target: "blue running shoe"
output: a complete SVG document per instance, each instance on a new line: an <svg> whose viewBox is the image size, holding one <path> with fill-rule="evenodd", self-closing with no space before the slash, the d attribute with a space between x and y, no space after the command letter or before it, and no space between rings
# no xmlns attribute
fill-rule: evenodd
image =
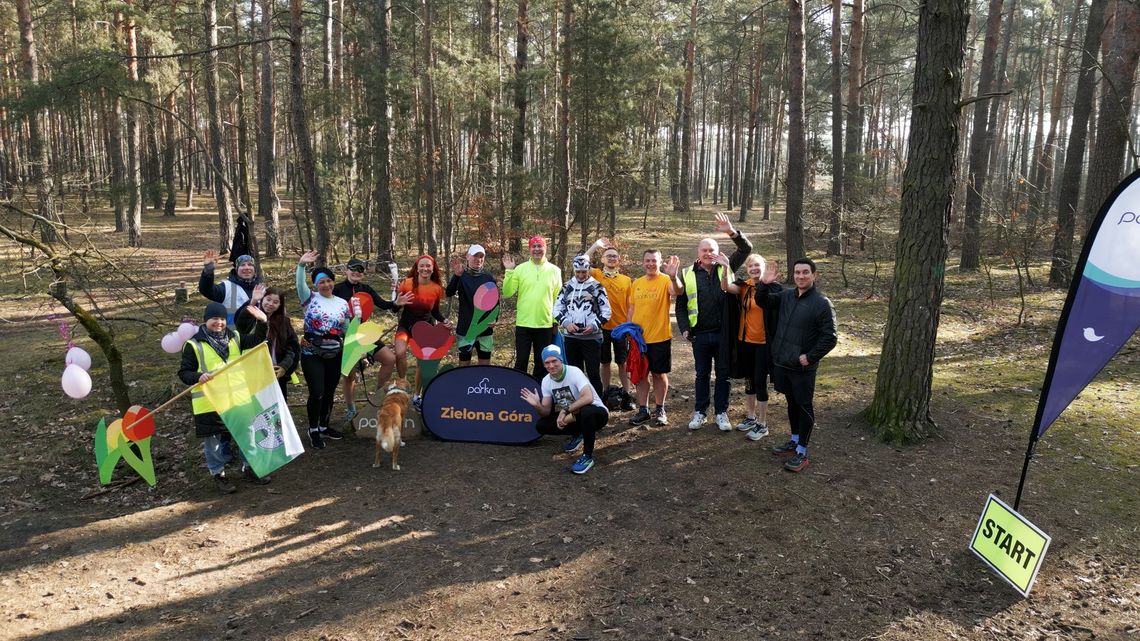
<svg viewBox="0 0 1140 641"><path fill-rule="evenodd" d="M583 437L581 435L577 435L570 438L570 439L563 447L564 452L570 453L576 451L583 441Z"/></svg>
<svg viewBox="0 0 1140 641"><path fill-rule="evenodd" d="M584 474L592 468L594 464L594 460L591 456L582 454L572 466L572 472L575 474Z"/></svg>

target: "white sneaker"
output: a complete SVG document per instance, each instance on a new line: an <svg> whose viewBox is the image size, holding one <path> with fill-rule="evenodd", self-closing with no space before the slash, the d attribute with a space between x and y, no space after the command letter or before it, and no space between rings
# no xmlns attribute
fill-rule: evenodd
<svg viewBox="0 0 1140 641"><path fill-rule="evenodd" d="M706 417L704 413L694 411L694 412L690 421L688 424L688 428L691 430L699 430L706 421Z"/></svg>
<svg viewBox="0 0 1140 641"><path fill-rule="evenodd" d="M741 423L737 424L736 429L743 432L746 432L752 429L756 425L756 421L755 417L746 417Z"/></svg>
<svg viewBox="0 0 1140 641"><path fill-rule="evenodd" d="M756 423L754 427L747 433L747 438L752 441L758 441L769 435L767 424Z"/></svg>
<svg viewBox="0 0 1140 641"><path fill-rule="evenodd" d="M728 413L719 413L715 415L715 419L718 429L723 432L731 432L734 428L727 414Z"/></svg>

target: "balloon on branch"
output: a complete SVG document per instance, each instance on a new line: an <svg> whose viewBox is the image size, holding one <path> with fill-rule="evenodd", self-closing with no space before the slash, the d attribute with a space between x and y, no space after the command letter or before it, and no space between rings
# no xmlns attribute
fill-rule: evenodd
<svg viewBox="0 0 1140 641"><path fill-rule="evenodd" d="M83 348L77 347L71 347L68 351L65 358L65 362L68 366L73 364L78 366L84 370L89 370L91 366L91 357Z"/></svg>
<svg viewBox="0 0 1140 641"><path fill-rule="evenodd" d="M173 332L165 335L161 341L161 346L164 351L171 354L180 352L185 341L177 333Z"/></svg>
<svg viewBox="0 0 1140 641"><path fill-rule="evenodd" d="M68 365L64 371L62 376L61 383L63 390L69 397L76 399L82 399L88 395L92 386L92 381L88 372L75 363Z"/></svg>
<svg viewBox="0 0 1140 641"><path fill-rule="evenodd" d="M190 322L182 322L176 331L177 336L183 341L188 340L196 335L198 328L196 325Z"/></svg>

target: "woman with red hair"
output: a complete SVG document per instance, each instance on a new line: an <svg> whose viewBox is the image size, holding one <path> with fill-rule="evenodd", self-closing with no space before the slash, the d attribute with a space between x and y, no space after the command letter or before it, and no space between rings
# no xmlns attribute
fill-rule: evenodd
<svg viewBox="0 0 1140 641"><path fill-rule="evenodd" d="M407 343L413 326L421 320L433 325L442 321L450 330L451 326L440 311L440 303L445 294L440 270L434 258L428 255L423 255L417 259L405 278L398 286L397 294L412 293L412 300L403 307L399 318L393 346L397 360L396 364L397 374L400 378L406 378L407 368ZM412 400L418 400L421 386L420 370L417 368L414 393L416 397Z"/></svg>

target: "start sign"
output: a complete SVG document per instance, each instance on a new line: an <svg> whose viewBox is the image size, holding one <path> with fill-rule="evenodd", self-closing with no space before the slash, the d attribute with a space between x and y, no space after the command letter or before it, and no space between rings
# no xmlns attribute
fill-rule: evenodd
<svg viewBox="0 0 1140 641"><path fill-rule="evenodd" d="M971 551L1024 596L1028 596L1051 540L1048 535L991 493L983 510L969 547Z"/></svg>

